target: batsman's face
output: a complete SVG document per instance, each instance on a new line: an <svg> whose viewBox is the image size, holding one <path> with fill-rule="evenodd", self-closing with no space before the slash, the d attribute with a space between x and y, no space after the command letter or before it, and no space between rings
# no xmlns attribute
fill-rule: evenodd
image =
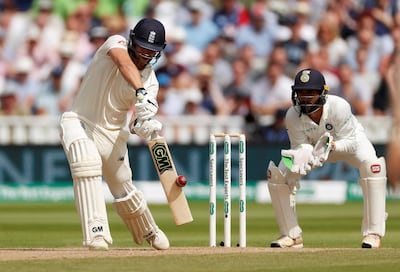
<svg viewBox="0 0 400 272"><path fill-rule="evenodd" d="M159 52L154 51L141 47L137 46L136 45L134 49L135 53L135 57L133 61L139 70L143 70L146 66L151 61L155 58L156 58L159 53Z"/></svg>

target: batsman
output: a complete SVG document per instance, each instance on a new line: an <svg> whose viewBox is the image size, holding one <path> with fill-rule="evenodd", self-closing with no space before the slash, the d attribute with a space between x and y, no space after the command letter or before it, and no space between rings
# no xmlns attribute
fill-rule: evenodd
<svg viewBox="0 0 400 272"><path fill-rule="evenodd" d="M268 169L268 188L270 193L272 204L280 231L280 237L271 243L271 247L286 248L303 248L302 230L299 225L296 210L296 192L300 187L299 180L310 172L313 168L320 167L326 162L332 162L343 161L359 170L359 183L362 189L363 197L363 216L361 228L362 237L361 248L379 248L381 244L381 238L385 236L386 206L386 170L385 159L377 156L372 143L368 140L363 128L351 111L350 104L342 98L334 95L328 95L329 89L322 74L318 71L313 69L303 69L296 74L292 90L292 101L293 105L286 113L285 122L290 141L290 149L281 151L282 159L277 167L271 160Z"/></svg>
<svg viewBox="0 0 400 272"><path fill-rule="evenodd" d="M126 225L136 243L141 244L146 240L154 249L163 250L169 248L169 241L165 234L157 225L147 205L142 192L134 186L127 150L128 130L144 139L161 130L162 124L154 118L158 110L158 105L156 99L159 85L151 65L156 62L165 46L165 30L163 24L156 19L142 18L129 33L129 40L120 35L111 35L97 51L84 77L71 110L62 114L60 123L61 129L61 141L68 160L73 181L75 201L82 228L83 238L83 246L93 250L107 250L112 241L107 214L102 184L104 178L114 198L113 206ZM133 104L135 109L129 122L128 117Z"/></svg>

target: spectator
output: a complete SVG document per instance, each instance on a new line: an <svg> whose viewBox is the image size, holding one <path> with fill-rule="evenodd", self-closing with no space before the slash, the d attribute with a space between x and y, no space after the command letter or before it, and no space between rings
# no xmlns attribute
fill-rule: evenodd
<svg viewBox="0 0 400 272"><path fill-rule="evenodd" d="M90 54L89 54L83 62L87 68L90 63L94 55L97 50L106 40L110 35L108 30L106 27L102 26L97 26L90 29L89 34L89 39L91 46Z"/></svg>
<svg viewBox="0 0 400 272"><path fill-rule="evenodd" d="M203 52L202 56L202 60L199 64L205 64L212 67L212 72L213 82L221 89L225 87L232 82L233 78L231 65L228 61L223 58L221 49L217 42L210 42L207 46Z"/></svg>
<svg viewBox="0 0 400 272"><path fill-rule="evenodd" d="M254 83L251 87L250 100L250 108L253 114L257 116L262 115L275 115L277 110L289 108L292 104L291 95L291 90L292 80L287 76L283 72L283 68L279 63L270 62L266 70L265 71L265 75Z"/></svg>
<svg viewBox="0 0 400 272"><path fill-rule="evenodd" d="M254 48L250 45L245 45L245 46L240 49L242 50L238 50L237 56L246 64L248 74L250 79L254 80L258 78L263 75L266 68L267 62L264 58L257 57L254 52Z"/></svg>
<svg viewBox="0 0 400 272"><path fill-rule="evenodd" d="M261 128L261 132L263 140L263 142L270 144L287 144L289 143L289 139L286 128L285 123L285 121L286 109L280 109L275 112L273 123L267 126L262 126Z"/></svg>
<svg viewBox="0 0 400 272"><path fill-rule="evenodd" d="M237 57L237 55L241 53L241 50L240 50L236 47L235 42L236 30L233 28L225 28L220 34L213 42L217 43L221 51L221 57L230 62L231 61Z"/></svg>
<svg viewBox="0 0 400 272"><path fill-rule="evenodd" d="M350 66L346 64L339 65L340 86L340 95L348 101L351 106L354 115L373 115L373 110L372 105L374 92L375 92L374 86L369 83L364 74L353 71Z"/></svg>
<svg viewBox="0 0 400 272"><path fill-rule="evenodd" d="M329 60L329 52L327 47L322 47L316 52L309 52L308 57L307 55L306 60L302 65L303 67L308 66L320 71L323 75L329 87L330 85L330 93L336 95L341 96L340 91L340 81L337 69L337 67L330 65Z"/></svg>
<svg viewBox="0 0 400 272"><path fill-rule="evenodd" d="M61 47L59 52L60 54L60 62L58 66L62 71L61 81L61 85L60 106L62 111L65 111L69 109L79 87L83 76L86 70L86 66L78 60L74 58L74 54L76 51L77 44L74 43L74 38L71 39L64 42Z"/></svg>
<svg viewBox="0 0 400 272"><path fill-rule="evenodd" d="M13 68L14 70L10 76L6 83L11 88L17 92L18 103L20 107L25 108L29 110L31 114L35 114L34 101L36 96L40 89L40 81L32 76L34 69L34 63L32 59L28 56L22 56L16 60Z"/></svg>
<svg viewBox="0 0 400 272"><path fill-rule="evenodd" d="M247 11L244 5L240 1L234 0L220 0L220 6L218 6L213 16L213 20L222 32L226 28L232 27L236 29L241 26L249 23L249 16Z"/></svg>
<svg viewBox="0 0 400 272"><path fill-rule="evenodd" d="M394 24L394 18L399 14L398 5L398 1L390 0L378 0L372 1L368 0L364 2L364 10L370 10L372 15L375 20L376 27L375 31L378 36L386 35L390 35L390 31Z"/></svg>
<svg viewBox="0 0 400 272"><path fill-rule="evenodd" d="M26 39L19 47L16 52L16 58L28 57L32 59L34 66L31 75L40 81L46 80L51 70L56 64L58 60L58 52L47 46L43 46L43 44L40 44L41 34L41 30L35 25L31 25L28 29ZM55 49L58 50L58 48Z"/></svg>
<svg viewBox="0 0 400 272"><path fill-rule="evenodd" d="M208 64L204 63L199 65L196 74L196 79L198 80L199 88L201 92L203 98L200 104L201 108L201 111L204 111L212 115L225 115L227 111L226 109L226 105L221 88L219 86L214 80L213 73L213 67Z"/></svg>
<svg viewBox="0 0 400 272"><path fill-rule="evenodd" d="M337 1L329 1L327 6L326 11L336 13L339 19L340 31L340 36L345 40L351 36L355 35L357 31L357 17L360 11L360 5L356 1L348 0L339 0Z"/></svg>
<svg viewBox="0 0 400 272"><path fill-rule="evenodd" d="M26 115L27 115L31 114L29 110L21 106L18 101L18 95L16 90L14 86L8 84L1 88L0 95L0 116Z"/></svg>
<svg viewBox="0 0 400 272"><path fill-rule="evenodd" d="M338 17L336 13L330 12L326 12L323 17L318 27L317 32L317 38L311 42L309 47L310 51L314 53L320 51L321 47L325 47L328 51L328 57L329 65L333 67L337 67L343 60L348 50L347 45L344 39L340 35L340 22Z"/></svg>
<svg viewBox="0 0 400 272"><path fill-rule="evenodd" d="M200 91L195 84L195 81L191 74L186 70L182 70L177 73L171 77L171 83L165 94L165 100L161 108L164 115L171 116L176 116L184 114L186 103L186 98L193 95L191 93L200 93Z"/></svg>
<svg viewBox="0 0 400 272"><path fill-rule="evenodd" d="M59 104L62 100L62 77L63 71L61 66L58 66L51 71L49 78L43 85L35 100L35 106L38 115L44 115L61 116L61 113L64 112L64 108Z"/></svg>
<svg viewBox="0 0 400 272"><path fill-rule="evenodd" d="M366 48L367 52L368 52L366 62L366 69L369 71L379 71L382 75L382 68L387 66L389 59L394 47L392 38L387 36L378 37L375 33L375 22L370 12L367 11L360 14L358 22L359 28L355 37L351 37L347 40L348 46L348 51L346 55L345 60L351 66L354 71L358 69L356 54L357 50L361 47Z"/></svg>
<svg viewBox="0 0 400 272"><path fill-rule="evenodd" d="M310 1L300 1L298 0L294 5L294 12L296 15L298 19L298 23L300 24L300 37L310 43L316 39L316 30L315 26L310 23L309 20L309 16L310 16L312 12L312 8L309 2ZM320 22L324 20L324 18L322 18Z"/></svg>
<svg viewBox="0 0 400 272"><path fill-rule="evenodd" d="M200 62L202 57L202 52L195 47L187 43L186 42L187 35L185 30L182 26L178 26L171 32L167 38L169 42L166 49L166 53L172 62L179 65L183 66L192 72L195 68Z"/></svg>
<svg viewBox="0 0 400 272"><path fill-rule="evenodd" d="M38 8L37 12L34 11L30 12L33 14L31 19L30 28L35 26L38 30L37 42L38 44L37 46L43 50L43 55L45 51L50 56L44 59L54 60L54 56L57 52L61 42L65 29L65 23L60 15L57 14L54 9L54 5L53 1L49 0L39 0L37 2Z"/></svg>
<svg viewBox="0 0 400 272"><path fill-rule="evenodd" d="M254 49L256 56L264 58L264 57L268 57L271 52L276 39L276 34L273 28L269 28L266 22L263 9L259 6L254 6L251 15L250 19L250 24L244 25L239 27L237 31L235 40L236 46L240 49L245 45L250 44Z"/></svg>
<svg viewBox="0 0 400 272"><path fill-rule="evenodd" d="M251 79L250 79L246 63L242 59L238 58L232 62L233 76L233 82L223 89L223 94L225 98L228 112L225 114L236 115L244 115L248 114L249 110L249 97L251 90L250 88L251 84Z"/></svg>
<svg viewBox="0 0 400 272"><path fill-rule="evenodd" d="M188 8L190 12L190 21L184 26L188 39L186 39L186 43L197 48L198 50L203 51L207 45L209 43L218 37L220 33L220 31L213 21L203 16L201 8L202 8L202 4L200 0L191 0L189 3Z"/></svg>
<svg viewBox="0 0 400 272"><path fill-rule="evenodd" d="M300 32L301 26L298 19L296 15L292 15L285 18L286 25L287 24L291 32L290 38L283 41L278 44L283 47L286 52L288 62L285 70L287 75L294 77L300 65L303 61L307 53L309 44L306 40L302 39Z"/></svg>

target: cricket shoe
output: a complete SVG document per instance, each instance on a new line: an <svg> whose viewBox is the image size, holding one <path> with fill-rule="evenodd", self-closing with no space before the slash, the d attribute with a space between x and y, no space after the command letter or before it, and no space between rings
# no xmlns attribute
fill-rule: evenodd
<svg viewBox="0 0 400 272"><path fill-rule="evenodd" d="M379 235L373 234L369 234L363 237L361 248L380 248L381 241L381 237Z"/></svg>
<svg viewBox="0 0 400 272"><path fill-rule="evenodd" d="M271 243L271 248L303 248L303 240L301 236L297 238L294 238L294 239L288 236L284 235Z"/></svg>
<svg viewBox="0 0 400 272"><path fill-rule="evenodd" d="M108 243L103 239L105 238L101 236L97 236L90 242L89 246L89 250L105 251L108 250Z"/></svg>
<svg viewBox="0 0 400 272"><path fill-rule="evenodd" d="M154 230L156 231L150 233L147 238L145 238L148 243L154 248L158 250L165 250L169 248L169 241L167 237L163 231L159 229Z"/></svg>

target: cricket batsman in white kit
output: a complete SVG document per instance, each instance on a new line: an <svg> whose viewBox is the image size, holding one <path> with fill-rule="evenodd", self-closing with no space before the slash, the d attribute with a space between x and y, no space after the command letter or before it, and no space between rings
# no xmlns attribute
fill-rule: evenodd
<svg viewBox="0 0 400 272"><path fill-rule="evenodd" d="M114 198L113 206L128 228L135 242L139 244L146 240L154 249L169 249L169 240L163 232L156 224L141 192L133 184L127 149L128 132L126 128L128 121L128 113L134 104L135 110L129 123L130 131L145 139L162 128L161 123L153 118L159 109L156 99L159 85L151 64L158 59L165 46L165 30L162 23L154 19L143 18L130 32L129 40L119 35L110 36L96 53L84 77L79 91L74 101L71 111L64 113L61 118L61 139L69 164L73 181L75 201L82 227L83 245L93 250L107 250L112 241L108 220L102 184L104 178Z"/></svg>
<svg viewBox="0 0 400 272"><path fill-rule="evenodd" d="M362 189L364 210L361 230L363 238L361 248L380 248L381 239L385 234L385 223L387 215L385 210L386 196L386 166L384 157L378 158L374 147L367 138L363 128L352 113L349 103L339 96L327 95L329 89L322 74L318 71L313 69L303 69L296 74L292 90L292 96L293 106L288 110L285 119L291 150L281 150L282 159L277 167L271 160L268 169L268 186L274 211L280 231L280 237L271 243L271 247L288 248L303 248L302 230L299 225L295 207L295 195L300 186L299 181L301 177L308 174L313 168L322 166L324 162L331 162L344 161L359 170L359 183Z"/></svg>

